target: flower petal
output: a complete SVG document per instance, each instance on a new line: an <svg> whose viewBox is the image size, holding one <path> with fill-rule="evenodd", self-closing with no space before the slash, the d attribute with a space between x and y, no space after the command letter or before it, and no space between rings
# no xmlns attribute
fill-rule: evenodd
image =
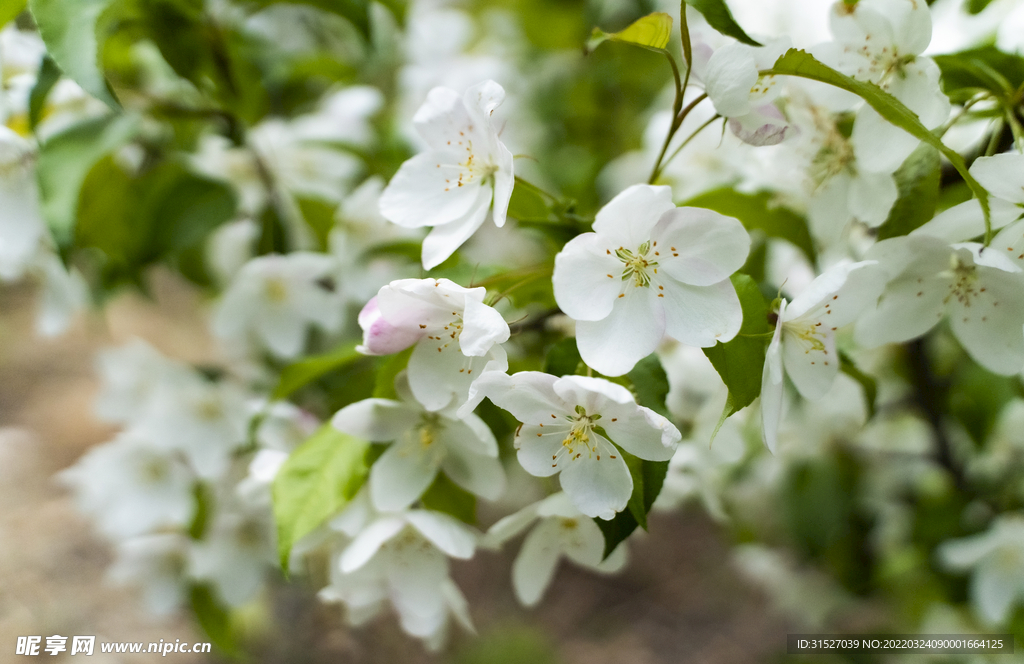
<svg viewBox="0 0 1024 664"><path fill-rule="evenodd" d="M620 246L633 250L649 239L651 231L664 213L674 208L671 188L666 186L633 185L621 192L598 211L592 229L603 237L609 239L613 245Z"/></svg>
<svg viewBox="0 0 1024 664"><path fill-rule="evenodd" d="M597 434L592 434L595 444L600 451L604 447L604 453L585 455L566 463L560 475L561 486L577 508L584 514L592 518L611 519L616 513L625 509L633 489L633 482L625 462L609 443Z"/></svg>
<svg viewBox="0 0 1024 664"><path fill-rule="evenodd" d="M466 526L451 516L438 512L423 510L412 510L406 514L406 518L410 524L439 549L449 556L461 559L471 558L475 550L476 544L476 539L472 531Z"/></svg>
<svg viewBox="0 0 1024 664"><path fill-rule="evenodd" d="M617 297L622 291L623 264L613 252L614 247L609 240L595 233L585 233L570 240L556 256L552 280L555 299L562 311L577 321L591 321L605 319L611 312Z"/></svg>
<svg viewBox="0 0 1024 664"><path fill-rule="evenodd" d="M744 227L737 219L703 208L681 207L665 213L651 234L652 240L656 241L654 258L659 264L659 271L685 284L696 286L709 286L721 282L742 267L746 260L750 245L750 238Z"/></svg>
<svg viewBox="0 0 1024 664"><path fill-rule="evenodd" d="M382 193L380 199L380 212L388 221L407 228L443 225L464 218L478 201L480 189L488 189L476 183L458 187L459 177L463 169L459 163L460 155L451 150L431 150L417 155L404 162Z"/></svg>
<svg viewBox="0 0 1024 664"><path fill-rule="evenodd" d="M348 574L358 569L368 562L375 555L382 545L398 534L405 526L405 521L398 517L383 517L373 522L360 532L342 553L339 560L340 569L344 573Z"/></svg>
<svg viewBox="0 0 1024 664"><path fill-rule="evenodd" d="M981 157L975 160L970 169L970 173L994 196L1018 204L1024 204L1024 155L1013 152L986 157Z"/></svg>
<svg viewBox="0 0 1024 664"><path fill-rule="evenodd" d="M850 179L847 203L850 212L855 218L872 227L877 227L886 221L891 210L898 198L898 189L893 176L887 173L874 173L866 171L859 171Z"/></svg>
<svg viewBox="0 0 1024 664"><path fill-rule="evenodd" d="M465 214L446 223L440 221L423 240L421 257L424 268L428 270L434 268L449 257L480 228L486 218L493 191L490 186L468 186L464 189L476 189L476 198Z"/></svg>
<svg viewBox="0 0 1024 664"><path fill-rule="evenodd" d="M524 605L529 607L538 603L553 577L561 551L557 533L558 524L552 520L544 520L526 538L513 564L512 573L513 588L519 601Z"/></svg>
<svg viewBox="0 0 1024 664"><path fill-rule="evenodd" d="M869 106L865 105L857 112L850 141L853 147L859 169L880 173L893 173L920 143L919 139L890 123Z"/></svg>
<svg viewBox="0 0 1024 664"><path fill-rule="evenodd" d="M977 266L977 290L967 297L950 299L949 308L950 325L954 334L974 360L992 372L1003 375L1013 375L1024 369L1024 307L1019 303L1024 302L1024 285L1019 274L1014 274L995 268Z"/></svg>
<svg viewBox="0 0 1024 664"><path fill-rule="evenodd" d="M483 356L495 343L505 343L510 337L510 328L501 315L493 308L471 298L467 298L463 315L464 326L459 338L459 344L463 354L469 356Z"/></svg>
<svg viewBox="0 0 1024 664"><path fill-rule="evenodd" d="M669 460L675 452L676 446L681 439L681 434L669 420L647 408L636 406L625 406L617 408L606 408L602 413L601 424L613 442L638 458L656 461Z"/></svg>
<svg viewBox="0 0 1024 664"><path fill-rule="evenodd" d="M655 296L650 287L636 287L628 286L623 298L617 298L610 314L604 319L597 321L577 321L577 347L584 362L596 370L608 376L620 376L631 370L637 362L653 352L665 334L665 309L654 305Z"/></svg>
<svg viewBox="0 0 1024 664"><path fill-rule="evenodd" d="M983 622L990 626L1002 625L1009 616L1010 609L1016 597L1018 579L1011 575L1005 573L994 565L981 565L975 572L971 582L970 591L973 603Z"/></svg>
<svg viewBox="0 0 1024 664"><path fill-rule="evenodd" d="M387 442L397 440L417 423L420 411L413 405L387 399L371 398L351 404L341 409L332 417L332 426L339 431L373 442Z"/></svg>
<svg viewBox="0 0 1024 664"><path fill-rule="evenodd" d="M664 285L666 324L665 332L677 340L690 346L711 347L719 341L724 343L735 337L742 324L742 309L734 287L728 279L709 286L692 286L665 278Z"/></svg>
<svg viewBox="0 0 1024 664"><path fill-rule="evenodd" d="M780 304L779 319L767 351L762 375L761 398L760 406L762 425L762 434L764 442L772 454L776 454L778 428L781 420L784 390L784 383L783 362L781 352L781 342L782 318L786 310L786 302L784 298Z"/></svg>
<svg viewBox="0 0 1024 664"><path fill-rule="evenodd" d="M548 477L557 473L565 465L567 455L563 451L563 441L569 434L569 426L563 421L553 425L541 427L533 424L524 424L520 427L515 439L515 445L517 449L517 458L524 469L530 474L536 477Z"/></svg>

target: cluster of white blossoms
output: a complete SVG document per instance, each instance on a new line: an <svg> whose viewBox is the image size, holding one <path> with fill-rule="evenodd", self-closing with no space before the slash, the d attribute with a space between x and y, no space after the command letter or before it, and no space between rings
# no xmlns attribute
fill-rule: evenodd
<svg viewBox="0 0 1024 664"><path fill-rule="evenodd" d="M848 519L825 535L798 533L808 558L856 533L884 575L908 561L933 560L949 578L971 573L970 598L985 626L1005 625L1024 597L1020 490L963 499L964 525L922 544L914 509L950 489L1002 481L1002 469L1024 462L1024 440L1012 436L1023 403L1010 387L1000 426L949 423L946 411L991 414L962 393L942 393L956 370L1016 381L1024 369L1024 136L1017 108L1004 120L993 105L974 118L971 101L951 105L930 50L933 14L924 0L861 0L809 5L832 33L739 42L716 33L691 8L687 91L676 81L674 114L652 112L645 150L616 159L600 176L605 202L583 211L506 145L542 153L547 135L523 109L545 89L506 90L491 78L517 78L496 45L467 37L475 18L458 10L413 2L405 51L425 54L400 72L399 105L372 86L338 86L287 119L266 116L236 135L203 132L175 166L231 192L235 208L201 242L211 310L209 329L225 359L212 371L170 360L141 341L101 355L97 416L122 428L113 440L92 449L59 476L117 551L111 578L141 586L153 611L169 613L206 585L230 608L255 600L279 561L295 576L329 559L319 599L342 605L353 627L392 609L404 631L436 650L455 623L472 632L469 602L451 578L452 563L525 535L510 573L515 596L527 607L540 602L562 558L604 574L626 565L629 534L654 510L669 511L696 498L716 521L768 542L788 522ZM58 333L87 298L85 280L57 249L35 171L44 130L19 131L34 68L8 76L4 51L5 123L0 129L0 280L33 275L44 283L42 331ZM857 600L779 551L757 544L738 553L738 568L815 628ZM988 123L993 139L961 174L968 186L937 203L939 182L964 164L956 155L945 165L934 145L964 117ZM412 103L397 122L420 151L386 145L378 117ZM123 141L118 170L142 174L148 137ZM237 24L272 38L307 22L278 25L266 14ZM832 75L808 80L776 64L800 56ZM96 110L82 103L71 120L54 107L45 122L80 122ZM9 26L0 33L0 49L30 37ZM472 515L479 499L493 519L484 533ZM325 457L312 464L303 453L325 439ZM287 502L294 493L308 497L299 517ZM375 13L374 30L398 30Z"/></svg>

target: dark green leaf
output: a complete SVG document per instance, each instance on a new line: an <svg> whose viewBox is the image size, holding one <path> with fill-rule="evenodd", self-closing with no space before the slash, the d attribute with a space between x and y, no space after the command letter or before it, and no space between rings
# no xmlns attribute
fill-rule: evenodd
<svg viewBox="0 0 1024 664"><path fill-rule="evenodd" d="M993 0L968 0L965 8L970 15L979 14L992 3Z"/></svg>
<svg viewBox="0 0 1024 664"><path fill-rule="evenodd" d="M604 535L605 543L604 557L608 556L623 541L634 531L639 524L634 512L643 514L643 520L646 528L646 516L661 490L669 465L669 461L657 462L637 459L620 449L634 480L634 491L626 510L619 512L612 520L594 519ZM642 501L639 499L642 492Z"/></svg>
<svg viewBox="0 0 1024 664"><path fill-rule="evenodd" d="M813 264L816 259L814 244L809 231L806 219L788 208L778 205L770 192L762 192L755 194L746 194L727 187L704 193L684 203L683 205L710 209L725 215L737 218L749 231L758 230L763 231L766 235L786 240L797 246Z"/></svg>
<svg viewBox="0 0 1024 664"><path fill-rule="evenodd" d="M340 432L327 423L291 454L279 471L273 482L273 508L277 526L278 548L282 568L287 571L291 549L300 538L311 532L342 509L361 487L368 471L365 460L369 443Z"/></svg>
<svg viewBox="0 0 1024 664"><path fill-rule="evenodd" d="M647 530L647 513L644 503L644 461L630 454L619 448L621 454L626 463L633 481L633 491L627 504L628 511L641 529Z"/></svg>
<svg viewBox="0 0 1024 664"><path fill-rule="evenodd" d="M476 497L454 483L444 473L438 473L434 481L419 500L425 508L445 513L473 526L476 522Z"/></svg>
<svg viewBox="0 0 1024 664"><path fill-rule="evenodd" d="M544 363L544 372L558 377L577 374L582 362L576 343L575 338L566 338L553 345L546 355Z"/></svg>
<svg viewBox="0 0 1024 664"><path fill-rule="evenodd" d="M768 309L763 296L756 283L747 275L738 272L732 277L743 311L743 321L740 332L735 338L724 344L720 342L712 348L705 348L704 352L716 369L729 390L732 412L736 412L750 404L760 393L762 374L769 334L773 331L767 320Z"/></svg>
<svg viewBox="0 0 1024 664"><path fill-rule="evenodd" d="M100 45L97 35L97 22L111 0L77 0L70 2L63 0L30 0L29 7L49 54L64 73L81 86L85 91L113 108L118 108L119 104L110 93L106 81L99 67L99 53Z"/></svg>
<svg viewBox="0 0 1024 664"><path fill-rule="evenodd" d="M210 519L213 501L212 488L201 482L196 482L194 488L194 492L196 507L194 515L188 531L189 536L195 540L201 540L205 534Z"/></svg>
<svg viewBox="0 0 1024 664"><path fill-rule="evenodd" d="M934 216L939 196L941 173L941 162L939 152L932 146L922 143L905 161L894 174L898 187L899 195L886 220L879 229L877 237L879 240L906 235L930 220Z"/></svg>
<svg viewBox="0 0 1024 664"><path fill-rule="evenodd" d="M934 60L941 70L943 91L955 101L965 101L980 91L987 91L1004 98L1014 94L1024 83L1024 57L1017 54L1004 52L993 46L983 46L951 54L934 56Z"/></svg>
<svg viewBox="0 0 1024 664"><path fill-rule="evenodd" d="M657 355L652 354L637 363L627 375L632 382L638 403L666 417L670 417L665 403L669 390L669 384L667 375Z"/></svg>
<svg viewBox="0 0 1024 664"><path fill-rule="evenodd" d="M685 4L691 6L702 14L712 28L725 35L732 37L745 44L757 47L762 45L748 36L734 19L727 5L725 0L686 0Z"/></svg>
<svg viewBox="0 0 1024 664"><path fill-rule="evenodd" d="M128 142L135 136L139 127L138 119L130 116L115 116L111 115L77 124L62 132L49 138L41 145L37 171L43 215L60 246L67 246L73 238L80 190L85 179L91 168L102 158Z"/></svg>
<svg viewBox="0 0 1024 664"><path fill-rule="evenodd" d="M201 628L209 638L211 643L226 654L232 657L238 657L240 649L232 627L230 611L227 607L223 605L210 585L205 583L197 583L191 585L189 592L191 608Z"/></svg>
<svg viewBox="0 0 1024 664"><path fill-rule="evenodd" d="M282 372L278 384L272 393L271 397L276 400L285 398L301 387L328 373L339 369L364 357L360 352L356 351L357 342L349 342L330 352L320 355L305 358L287 366Z"/></svg>
<svg viewBox="0 0 1024 664"><path fill-rule="evenodd" d="M940 138L926 128L920 121L917 115L898 100L873 83L859 81L838 72L816 60L810 53L797 49L791 49L778 59L771 69L763 73L767 74L796 76L825 83L848 91L864 99L874 110L891 123L939 150L951 163L971 189L981 205L986 222L986 229L990 228L990 209L987 192L971 175L962 157L955 151L943 144Z"/></svg>
<svg viewBox="0 0 1024 664"><path fill-rule="evenodd" d="M47 54L42 61L36 82L31 91L29 99L29 128L34 131L42 117L47 97L49 93L61 76L61 71L52 58Z"/></svg>

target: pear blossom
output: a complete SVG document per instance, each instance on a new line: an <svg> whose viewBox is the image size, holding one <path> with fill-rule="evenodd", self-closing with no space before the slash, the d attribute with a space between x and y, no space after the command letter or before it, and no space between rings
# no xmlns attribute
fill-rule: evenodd
<svg viewBox="0 0 1024 664"><path fill-rule="evenodd" d="M444 644L449 616L453 617L468 631L473 631L466 600L450 578L448 557L467 560L474 554L477 536L467 527L448 515L422 510L378 515L371 509L364 494L360 494L332 523L333 527L346 535L349 540L332 561L330 585L320 591L319 596L326 601L344 603L348 609L348 620L356 626L379 614L385 602L390 602L398 614L402 628L411 635L424 640L429 649L436 650Z"/></svg>
<svg viewBox="0 0 1024 664"><path fill-rule="evenodd" d="M445 279L399 279L382 288L360 313L359 323L364 333L364 340L358 351L373 355L391 354L415 345L408 366L408 383L415 398L429 410L441 410L453 402L464 403L472 382L485 372L497 370L503 372L507 369L507 356L500 344L508 340L510 333L508 325L497 311L483 302L486 291L483 287L467 289Z"/></svg>
<svg viewBox="0 0 1024 664"><path fill-rule="evenodd" d="M830 15L830 26L837 42L816 47L815 52L822 60L858 80L874 83L910 108L927 128L935 128L947 119L950 109L949 101L939 88L940 70L932 59L921 55L931 40L931 17L928 5L918 0L861 0L853 4L840 1L833 4ZM919 144L918 139L891 124L868 105L863 105L857 112L850 140L860 166L871 172L893 172Z"/></svg>
<svg viewBox="0 0 1024 664"><path fill-rule="evenodd" d="M972 358L988 370L1005 375L1017 373L1024 367L1024 308L1018 304L1024 299L1024 284L1020 268L995 247L987 248L975 243L949 245L937 238L924 235L912 235L886 240L875 245L867 254L867 258L877 260L887 274L889 281L874 310L867 312L856 322L855 335L858 342L869 348L886 343L906 341L923 335L947 316L953 334Z"/></svg>
<svg viewBox="0 0 1024 664"><path fill-rule="evenodd" d="M540 478L559 474L562 488L579 511L588 516L609 519L625 508L634 487L630 473L616 445L641 459L664 461L671 458L682 435L669 420L645 407L639 406L626 388L603 379L575 376L558 377L539 372L520 372L510 377L504 373L490 372L475 383L471 397L461 410L470 410L485 396L498 406L510 412L522 423L515 438L518 459L527 472Z"/></svg>
<svg viewBox="0 0 1024 664"><path fill-rule="evenodd" d="M313 324L329 332L337 331L341 323L341 308L329 283L323 283L335 267L331 256L309 252L295 252L290 254L261 256L248 262L237 274L214 312L212 327L216 336L226 341L254 338L278 358L289 359L298 356L303 351L308 325Z"/></svg>
<svg viewBox="0 0 1024 664"><path fill-rule="evenodd" d="M409 228L432 226L432 230L423 241L422 263L429 270L444 261L480 227L491 210L496 226L503 226L514 182L512 154L498 138L498 131L491 123L491 115L504 99L504 88L489 79L470 88L463 95L444 87L433 88L414 117L417 130L429 146L428 150L406 161L389 183L380 200L380 212L391 222Z"/></svg>
<svg viewBox="0 0 1024 664"><path fill-rule="evenodd" d="M505 477L498 455L497 443L491 431L479 417L471 413L460 420L451 408L435 411L427 410L413 399L403 375L396 382L401 401L373 398L350 404L335 414L331 424L338 430L366 440L392 443L372 466L369 478L369 487L374 506L380 510L392 511L404 509L418 499L441 470L453 481L473 493L489 500L497 499L504 489Z"/></svg>
<svg viewBox="0 0 1024 664"><path fill-rule="evenodd" d="M516 536L537 522L524 541L513 565L512 582L517 599L525 606L534 606L541 600L553 577L559 561L562 556L583 567L604 573L614 573L626 564L626 547L621 544L604 560L603 555L605 545L604 536L595 522L576 509L566 494L559 492L501 519L488 530L485 543L499 545Z"/></svg>
<svg viewBox="0 0 1024 664"><path fill-rule="evenodd" d="M1024 520L1018 515L1003 515L998 517L987 531L973 536L945 542L938 550L939 559L946 568L955 571L972 571L970 590L971 601L978 616L985 624L992 627L1005 624L1010 617L1013 606L1024 600Z"/></svg>
<svg viewBox="0 0 1024 664"><path fill-rule="evenodd" d="M776 436L783 405L784 376L788 375L801 395L808 400L818 400L829 391L839 371L839 360L835 344L835 333L838 328L848 324L876 301L884 286L884 273L875 261L835 265L818 277L789 304L784 297L780 302L774 334L768 348L762 377L761 404L762 424L765 443L773 453L776 449Z"/></svg>
<svg viewBox="0 0 1024 664"><path fill-rule="evenodd" d="M627 372L641 359L652 352L666 334L686 344L707 347L730 340L739 332L743 312L729 276L744 264L751 242L740 221L703 208L675 208L669 186L633 185L614 198L598 212L592 233L584 233L571 240L556 257L553 278L555 300L564 313L577 320L577 343L583 361L604 375L617 376Z"/></svg>

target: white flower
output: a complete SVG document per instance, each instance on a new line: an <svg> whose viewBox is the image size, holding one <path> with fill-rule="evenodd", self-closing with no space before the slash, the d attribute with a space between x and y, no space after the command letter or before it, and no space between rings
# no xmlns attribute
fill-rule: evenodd
<svg viewBox="0 0 1024 664"><path fill-rule="evenodd" d="M177 610L187 599L186 574L188 559L189 538L179 533L160 533L130 538L117 544L115 560L107 570L107 578L119 585L133 585L141 587L143 599L148 610L155 616L168 616Z"/></svg>
<svg viewBox="0 0 1024 664"><path fill-rule="evenodd" d="M815 279L791 304L781 299L774 335L768 348L762 378L761 407L764 441L773 453L776 449L776 436L783 405L784 376L788 375L804 399L818 400L828 392L838 373L840 361L835 346L835 333L838 328L848 324L876 301L884 286L884 273L874 260L834 266Z"/></svg>
<svg viewBox="0 0 1024 664"><path fill-rule="evenodd" d="M556 257L553 278L555 299L564 313L577 320L577 342L581 356L588 365L606 375L617 376L628 372L639 360L653 352L665 334L690 345L708 347L732 339L742 324L742 310L729 276L744 264L749 248L749 236L737 220L706 209L674 207L670 188L636 184L622 192L599 211L591 233L585 233L571 240Z"/></svg>
<svg viewBox="0 0 1024 664"><path fill-rule="evenodd" d="M1024 597L1024 518L1004 515L997 518L987 532L969 537L948 541L941 546L938 552L940 560L948 569L960 571L973 570L970 588L971 600L980 619L989 626L1004 624L1010 616L1011 607Z"/></svg>
<svg viewBox="0 0 1024 664"><path fill-rule="evenodd" d="M214 313L212 324L214 333L224 341L245 339L251 334L277 357L286 359L298 356L303 350L308 325L314 324L329 332L336 332L342 321L341 308L333 291L321 283L334 269L334 261L330 256L308 252L295 252L290 254L261 256L250 261L238 272Z"/></svg>
<svg viewBox="0 0 1024 664"><path fill-rule="evenodd" d="M195 478L186 465L171 455L155 447L143 433L130 430L121 433L111 442L91 449L74 465L59 474L60 481L73 488L78 508L93 517L101 531L113 538L125 538L152 531L162 527L182 527L189 523L195 512L193 489Z"/></svg>
<svg viewBox="0 0 1024 664"><path fill-rule="evenodd" d="M493 204L493 220L498 227L503 226L514 182L512 153L501 143L491 121L491 114L504 98L504 90L494 81L485 81L469 89L461 96L451 89L439 87L432 90L414 118L417 130L431 149L406 161L389 183L380 200L381 212L389 221L408 228L431 226L435 227L423 241L422 258L424 267L430 269L444 261L481 226Z"/></svg>
<svg viewBox="0 0 1024 664"><path fill-rule="evenodd" d="M889 281L875 309L860 317L855 328L857 341L867 347L913 339L926 333L947 315L954 335L973 359L990 371L1005 375L1017 373L1024 367L1024 307L1019 306L1024 297L1024 284L1019 268L995 248L987 248L971 243L949 245L939 239L923 235L912 235L881 241L868 252L867 258L876 260L888 273Z"/></svg>
<svg viewBox="0 0 1024 664"><path fill-rule="evenodd" d="M393 443L371 467L369 482L370 494L376 509L388 511L405 509L420 497L441 470L454 482L471 492L489 500L497 499L504 490L505 477L498 455L497 442L487 425L478 417L471 413L459 420L451 410L427 411L413 399L404 380L400 378L397 382L402 401L374 398L361 401L347 406L335 414L331 424L338 430L369 441Z"/></svg>
<svg viewBox="0 0 1024 664"><path fill-rule="evenodd" d="M88 286L82 274L75 268L68 269L57 254L47 249L43 249L37 253L34 266L37 277L41 280L38 308L36 318L36 330L39 335L46 337L52 337L64 334L78 313L87 306L89 299Z"/></svg>
<svg viewBox="0 0 1024 664"><path fill-rule="evenodd" d="M482 303L487 290L481 287L466 289L446 279L399 279L380 289L376 298L368 303L358 318L364 333L364 341L359 351L374 355L395 353L415 344L408 366L408 381L414 397L429 410L440 410L453 402L464 403L472 382L485 372L507 370L507 357L500 344L508 340L510 333L508 325L497 311Z"/></svg>
<svg viewBox="0 0 1024 664"><path fill-rule="evenodd" d="M425 640L428 647L435 651L444 643L450 614L468 631L473 631L465 599L449 577L448 556L460 559L472 558L476 545L474 533L458 521L441 513L419 510L381 516L374 516L358 497L332 524L353 539L332 564L331 574L332 584L320 591L320 599L346 603L350 623L358 625L375 616L386 600L391 602L399 616L402 628L411 635Z"/></svg>
<svg viewBox="0 0 1024 664"><path fill-rule="evenodd" d="M142 416L149 408L150 401L159 390L175 385L183 385L192 379L191 371L186 367L164 356L140 339L135 339L121 347L104 349L97 354L95 362L101 385L94 409L97 416L107 422L127 424Z"/></svg>
<svg viewBox="0 0 1024 664"><path fill-rule="evenodd" d="M906 105L928 129L934 128L946 120L950 109L949 101L939 88L940 69L931 58L921 56L931 40L931 17L927 4L918 0L861 0L853 5L841 1L834 4L830 16L832 32L838 43L820 46L816 51L827 63L858 80L874 83ZM864 104L857 112L851 140L860 167L873 172L893 172L916 147L919 140L890 123L869 106Z"/></svg>
<svg viewBox="0 0 1024 664"><path fill-rule="evenodd" d="M637 404L627 389L603 379L575 376L557 377L538 372L520 372L510 377L502 373L487 373L474 386L474 393L463 409L470 409L485 396L522 422L515 439L519 462L532 476L545 477L560 473L561 486L578 510L587 516L609 519L625 508L633 489L633 482L626 464L613 443L641 459L663 461L671 458L681 437L679 431L665 418Z"/></svg>
<svg viewBox="0 0 1024 664"><path fill-rule="evenodd" d="M29 267L46 233L41 211L34 164L35 149L31 142L6 127L0 126L0 280L15 280L20 278Z"/></svg>
<svg viewBox="0 0 1024 664"><path fill-rule="evenodd" d="M540 520L524 541L512 569L513 588L519 601L526 606L534 606L539 602L553 578L559 560L563 555L576 564L601 572L610 573L620 570L625 564L627 551L624 545L617 546L607 559L602 559L605 545L604 536L596 523L575 508L566 494L559 492L548 497L498 521L487 533L487 543L500 545L519 534L533 523Z"/></svg>
<svg viewBox="0 0 1024 664"><path fill-rule="evenodd" d="M222 599L230 606L238 606L250 600L262 587L268 568L276 563L273 526L268 510L262 508L245 512L224 509L221 505L201 540L194 544L190 552L189 569L191 577L210 581Z"/></svg>

